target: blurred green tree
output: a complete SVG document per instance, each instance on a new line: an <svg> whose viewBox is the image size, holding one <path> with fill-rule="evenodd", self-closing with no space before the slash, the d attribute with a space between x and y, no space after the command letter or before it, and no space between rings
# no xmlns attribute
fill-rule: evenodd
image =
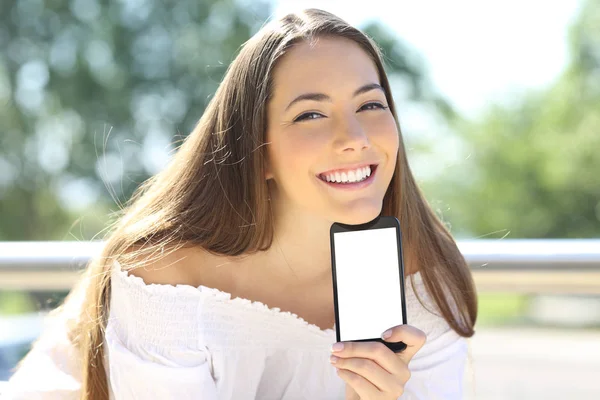
<svg viewBox="0 0 600 400"><path fill-rule="evenodd" d="M253 12L242 12L241 6L231 0L215 1L167 1L143 0L132 2L88 0L8 0L0 4L0 173L0 240L67 239L73 220L89 208L98 211L99 219L82 229L81 235L86 239L99 231L105 223L109 208L127 199L139 183L162 167L167 150L176 132L188 132L200 116L235 51L268 15L268 8L254 2Z"/></svg>
<svg viewBox="0 0 600 400"><path fill-rule="evenodd" d="M0 240L89 240L106 226L108 215L127 199L139 184L163 167L176 143L190 132L202 113L239 46L258 30L270 14L270 3L263 0L251 3L232 0L166 0L111 1L91 0L5 0L0 6ZM382 47L390 73L406 77L415 99L447 104L428 88L418 57L381 26L370 24L366 29Z"/></svg>
<svg viewBox="0 0 600 400"><path fill-rule="evenodd" d="M600 235L600 0L588 0L582 4L579 15L570 32L571 61L568 67L556 82L546 89L527 93L509 105L493 105L477 120L468 120L457 116L451 120L452 127L464 139L463 162L448 169L439 181L427 183L428 196L450 206L442 212L456 235L474 237L484 236L522 238L592 238Z"/></svg>

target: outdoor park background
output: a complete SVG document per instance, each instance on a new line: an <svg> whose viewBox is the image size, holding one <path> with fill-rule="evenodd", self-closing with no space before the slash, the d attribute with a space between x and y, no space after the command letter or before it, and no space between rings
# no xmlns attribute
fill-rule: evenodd
<svg viewBox="0 0 600 400"><path fill-rule="evenodd" d="M346 1L146 0L4 0L0 5L0 241L87 241L99 238L115 213L141 182L164 167L178 140L186 136L200 116L237 49L269 18L294 8L316 6L333 12L366 31L383 49L412 166L429 201L457 239L599 238L600 230L600 0L544 1L390 1L350 2ZM537 296L511 293L481 293L479 331L505 328L542 329L569 336L574 332L600 336L600 325L558 326L537 321L531 311ZM8 316L51 308L65 295L0 291L0 316Z"/></svg>

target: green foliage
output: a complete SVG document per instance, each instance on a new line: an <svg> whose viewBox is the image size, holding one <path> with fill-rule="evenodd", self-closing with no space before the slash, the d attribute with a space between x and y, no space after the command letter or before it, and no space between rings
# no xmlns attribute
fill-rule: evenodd
<svg viewBox="0 0 600 400"><path fill-rule="evenodd" d="M31 296L24 292L10 291L0 291L0 315L16 315L33 312L37 310L35 303Z"/></svg>
<svg viewBox="0 0 600 400"><path fill-rule="evenodd" d="M599 237L600 230L600 0L587 1L572 31L571 64L557 82L543 90L526 94L511 105L494 105L477 121L455 118L452 123L456 131L463 137L465 162L448 170L443 180L430 187L430 192L451 206L443 215L452 222L453 232L466 236L480 236L492 234L497 237L509 236L515 238L566 238Z"/></svg>
<svg viewBox="0 0 600 400"><path fill-rule="evenodd" d="M477 326L492 326L518 324L527 324L527 309L530 298L526 295L507 293L480 293L478 296L478 313Z"/></svg>
<svg viewBox="0 0 600 400"><path fill-rule="evenodd" d="M0 240L24 240L90 238L101 230L106 220L86 219L85 229L71 225L87 208L104 215L125 201L139 184L163 166L160 155L193 128L237 49L269 15L269 8L262 0L244 8L233 0L110 2L94 0L7 0L0 7Z"/></svg>

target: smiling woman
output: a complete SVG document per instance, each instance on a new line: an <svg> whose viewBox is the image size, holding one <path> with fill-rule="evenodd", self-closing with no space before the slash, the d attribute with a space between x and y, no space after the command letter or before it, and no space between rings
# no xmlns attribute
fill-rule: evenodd
<svg viewBox="0 0 600 400"><path fill-rule="evenodd" d="M296 44L295 48L280 59L273 73L274 91L268 106L268 121L267 140L269 144L267 176L278 184L270 185L276 211L287 212L291 210L306 214L302 219L309 218L313 226L319 219L324 225L323 232L330 228L330 221L344 221L355 224L373 220L381 211L382 202L395 170L399 144L398 127L389 106L375 63L355 41L334 36L326 36ZM356 177L357 172L360 176L360 183ZM327 182L327 174L331 179Z"/></svg>
<svg viewBox="0 0 600 400"><path fill-rule="evenodd" d="M246 43L232 64L204 115L168 167L141 187L108 237L102 254L88 266L87 274L58 311L54 323L25 358L7 388L8 398L75 399L334 399L345 398L380 399L461 399L467 337L473 336L477 310L472 277L454 241L425 202L410 171L389 85L376 45L362 33L329 13L312 9L271 22ZM386 341L407 343L407 349L398 355L379 342L333 343L335 338L329 231L331 223L362 224L383 214L399 218L403 231L407 278L406 305L409 325L393 327L381 335Z"/></svg>

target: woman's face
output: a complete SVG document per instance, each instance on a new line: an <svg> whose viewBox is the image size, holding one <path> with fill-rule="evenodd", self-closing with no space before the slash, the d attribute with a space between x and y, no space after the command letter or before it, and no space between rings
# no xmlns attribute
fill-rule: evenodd
<svg viewBox="0 0 600 400"><path fill-rule="evenodd" d="M273 96L268 105L268 160L267 177L275 182L272 198L279 212L294 212L314 214L327 220L351 224L365 223L377 217L381 211L384 196L394 172L399 143L397 127L379 80L376 66L367 53L352 41L340 38L318 38L315 44L299 43L280 60L274 72Z"/></svg>

